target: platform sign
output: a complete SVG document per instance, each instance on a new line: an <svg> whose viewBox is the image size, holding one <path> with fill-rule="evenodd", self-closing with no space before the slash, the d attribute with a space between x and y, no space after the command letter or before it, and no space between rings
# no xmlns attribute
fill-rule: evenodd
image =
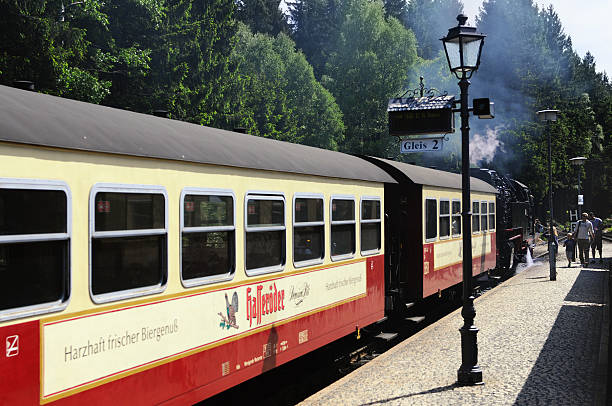
<svg viewBox="0 0 612 406"><path fill-rule="evenodd" d="M416 139L412 138L407 140L402 140L400 144L400 152L403 153L428 152L434 152L441 151L443 147L443 137L438 138L430 138Z"/></svg>
<svg viewBox="0 0 612 406"><path fill-rule="evenodd" d="M388 104L389 134L393 136L408 136L430 134L446 134L454 132L454 120L453 109L455 100L453 96L443 95L445 96L432 96L401 98L396 98L390 99Z"/></svg>

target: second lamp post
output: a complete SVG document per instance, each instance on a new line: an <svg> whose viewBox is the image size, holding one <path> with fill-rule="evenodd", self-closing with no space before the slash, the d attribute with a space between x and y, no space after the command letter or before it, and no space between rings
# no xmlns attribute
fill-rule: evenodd
<svg viewBox="0 0 612 406"><path fill-rule="evenodd" d="M549 263L549 277L551 281L556 281L556 264L557 242L555 241L553 221L553 200L552 177L552 157L551 134L550 128L547 127L548 153L548 177L549 199L549 236L548 241ZM541 110L536 113L540 121L548 123L557 120L557 114L560 110Z"/></svg>
<svg viewBox="0 0 612 406"><path fill-rule="evenodd" d="M482 371L478 363L477 334L479 330L474 326L475 311L472 292L472 260L470 196L469 122L468 89L473 72L478 69L485 35L476 32L476 28L466 26L467 17L462 14L457 17L459 24L449 30L447 36L441 39L443 43L450 70L460 79L459 83L460 91L460 107L462 142L462 200L463 264L462 270L463 288L463 307L461 313L464 319L464 324L461 328L461 341L462 363L458 371L458 383L465 385L482 384Z"/></svg>

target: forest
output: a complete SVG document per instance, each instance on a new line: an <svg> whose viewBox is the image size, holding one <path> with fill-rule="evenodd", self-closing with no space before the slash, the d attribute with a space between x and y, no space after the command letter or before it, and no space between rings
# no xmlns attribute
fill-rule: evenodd
<svg viewBox="0 0 612 406"><path fill-rule="evenodd" d="M155 110L166 110L170 118L225 129L243 128L249 134L356 154L372 155L460 172L460 131L447 135L443 152L400 155L398 139L388 135L387 101L417 87L421 75L427 87L458 95L457 79L450 74L441 41L464 8L461 0L1 0L0 5L0 84L11 85L16 80L32 80L40 92L149 114ZM467 21L486 36L480 68L471 79L470 97L490 97L495 103L495 120L471 119L471 165L491 168L527 184L531 189L542 214L547 208L547 131L551 132L553 147L553 186L557 221L567 222L567 209L576 207L578 169L582 171L585 210L594 211L603 219L612 213L612 82L596 66L596 55L578 56L553 7L541 9L531 0L485 0L475 21ZM538 122L534 112L545 109L560 109L559 120L547 127ZM584 167L573 167L568 159L578 156L588 157Z"/></svg>

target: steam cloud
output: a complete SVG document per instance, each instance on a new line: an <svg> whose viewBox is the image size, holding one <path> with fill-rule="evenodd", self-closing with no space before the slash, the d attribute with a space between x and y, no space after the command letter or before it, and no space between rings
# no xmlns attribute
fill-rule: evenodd
<svg viewBox="0 0 612 406"><path fill-rule="evenodd" d="M483 135L476 133L471 137L470 144L470 164L478 165L481 162L490 162L494 157L497 149L503 147L503 143L499 140L498 133L502 126L496 126L494 129L487 126Z"/></svg>

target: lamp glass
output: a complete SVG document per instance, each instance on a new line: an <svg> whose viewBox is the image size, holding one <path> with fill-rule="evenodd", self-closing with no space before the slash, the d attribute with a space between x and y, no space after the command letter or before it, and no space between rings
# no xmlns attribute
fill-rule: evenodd
<svg viewBox="0 0 612 406"><path fill-rule="evenodd" d="M483 36L460 35L456 37L443 40L445 51L448 57L450 71L469 72L478 68L481 50L481 45L484 39Z"/></svg>
<svg viewBox="0 0 612 406"><path fill-rule="evenodd" d="M448 57L449 67L451 71L454 71L461 67L461 63L460 50L458 38L447 41L443 41L443 43L447 57Z"/></svg>

